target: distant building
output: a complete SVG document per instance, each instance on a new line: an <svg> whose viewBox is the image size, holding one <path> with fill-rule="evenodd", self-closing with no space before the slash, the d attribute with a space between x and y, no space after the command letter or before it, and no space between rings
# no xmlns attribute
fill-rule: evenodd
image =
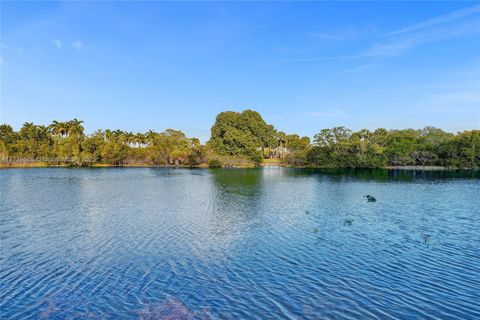
<svg viewBox="0 0 480 320"><path fill-rule="evenodd" d="M274 159L283 158L287 155L289 151L287 147L286 148L286 143L285 139L281 138L279 140L279 146L275 148L265 148L263 149L264 155L265 158L269 158Z"/></svg>

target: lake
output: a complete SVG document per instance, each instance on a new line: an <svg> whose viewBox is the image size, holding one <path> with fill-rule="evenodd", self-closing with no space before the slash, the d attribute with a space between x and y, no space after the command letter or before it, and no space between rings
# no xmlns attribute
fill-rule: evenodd
<svg viewBox="0 0 480 320"><path fill-rule="evenodd" d="M256 169L210 169L121 168L83 169L49 168L0 170L0 318L5 319L398 319L480 319L480 173L469 171L317 170L265 167ZM368 194L375 196L377 202L369 202L363 197Z"/></svg>

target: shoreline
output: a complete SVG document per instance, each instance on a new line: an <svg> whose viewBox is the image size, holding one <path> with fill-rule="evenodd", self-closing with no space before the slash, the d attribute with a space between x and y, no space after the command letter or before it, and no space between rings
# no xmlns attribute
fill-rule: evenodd
<svg viewBox="0 0 480 320"><path fill-rule="evenodd" d="M0 169L29 168L107 168L180 168L203 169L209 169L208 163L203 163L195 166L179 165L164 165L142 164L125 164L121 165L103 164L94 164L90 166L81 166L65 164L51 164L40 162L34 162L30 163L0 163ZM271 163L267 162L253 167L251 166L228 166L220 168L213 168L216 169L243 169L265 167L280 167L300 169L374 169L397 170L403 170L410 171L414 170L427 171L439 171L462 170L479 170L475 168L459 168L455 167L433 166L389 166L369 168L330 167L304 166L293 166L281 163Z"/></svg>

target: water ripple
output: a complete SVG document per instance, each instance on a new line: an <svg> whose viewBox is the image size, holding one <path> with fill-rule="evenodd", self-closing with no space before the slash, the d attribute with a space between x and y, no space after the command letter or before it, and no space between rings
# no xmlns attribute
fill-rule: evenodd
<svg viewBox="0 0 480 320"><path fill-rule="evenodd" d="M351 174L275 168L244 170L137 169L113 169L16 169L0 171L0 318L5 319L387 319L479 319L480 311L477 300L480 295L480 198L480 178L476 175L388 173L379 179L367 172ZM378 201L370 204L362 197L366 194L374 194Z"/></svg>

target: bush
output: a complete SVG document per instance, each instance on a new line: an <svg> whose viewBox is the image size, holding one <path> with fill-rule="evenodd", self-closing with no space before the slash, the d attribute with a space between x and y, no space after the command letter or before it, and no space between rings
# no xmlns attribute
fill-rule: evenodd
<svg viewBox="0 0 480 320"><path fill-rule="evenodd" d="M303 151L302 149L302 151L298 151L287 154L282 160L283 163L292 166L304 166L308 165L307 156L307 150Z"/></svg>
<svg viewBox="0 0 480 320"><path fill-rule="evenodd" d="M223 167L223 164L221 160L217 159L210 159L208 162L209 169L210 168L219 168Z"/></svg>
<svg viewBox="0 0 480 320"><path fill-rule="evenodd" d="M263 162L263 155L260 151L256 151L249 157L248 158L256 165L257 165Z"/></svg>

